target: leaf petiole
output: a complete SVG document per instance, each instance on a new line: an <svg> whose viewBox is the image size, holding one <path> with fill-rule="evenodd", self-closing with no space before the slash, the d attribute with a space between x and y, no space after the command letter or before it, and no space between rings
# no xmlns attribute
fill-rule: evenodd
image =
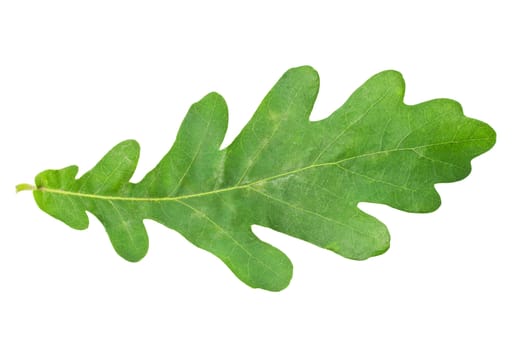
<svg viewBox="0 0 525 350"><path fill-rule="evenodd" d="M37 189L36 187L30 184L23 183L21 184L16 185L16 193L23 191L33 191Z"/></svg>

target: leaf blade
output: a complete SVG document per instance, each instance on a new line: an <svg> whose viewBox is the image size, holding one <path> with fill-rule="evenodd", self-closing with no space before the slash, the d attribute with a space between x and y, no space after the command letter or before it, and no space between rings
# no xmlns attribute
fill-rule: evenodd
<svg viewBox="0 0 525 350"><path fill-rule="evenodd" d="M224 98L213 92L191 106L172 147L155 168L136 184L129 183L138 161L139 145L131 140L118 144L92 169L76 180L76 166L43 172L36 177L35 199L41 209L74 228L83 229L89 225L85 211L91 211L103 224L117 253L129 261L137 261L147 254L149 242L142 220L153 219L181 233L187 240L221 259L237 277L250 286L275 291L284 289L290 283L293 267L287 256L276 248L258 239L249 228L254 224L266 226L352 259L361 260L384 253L390 247L390 235L385 225L356 207L359 202L381 203L410 212L431 212L441 204L435 183L458 181L470 173L472 159L490 149L495 144L496 132L485 123L465 117L459 103L443 98L410 106L403 103L405 84L399 72L386 71L373 76L353 93L346 102L326 119L314 122L308 120L319 89L319 77L313 68L305 66L288 70L264 98L251 120L232 143L223 150L219 149L227 129L228 111Z"/></svg>

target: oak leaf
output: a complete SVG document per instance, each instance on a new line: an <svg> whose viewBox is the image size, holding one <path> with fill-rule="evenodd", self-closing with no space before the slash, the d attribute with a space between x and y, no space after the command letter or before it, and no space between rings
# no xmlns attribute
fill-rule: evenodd
<svg viewBox="0 0 525 350"><path fill-rule="evenodd" d="M138 183L129 183L139 159L139 144L132 140L124 141L109 151L95 167L77 179L78 168L74 166L41 172L36 178L34 186L23 184L17 190L32 189L38 206L44 211L75 229L87 229L88 223L87 210L95 215L104 226L117 253L129 261L139 261L148 251L148 239L143 220L151 219L175 230L195 245L216 255L247 285L270 290L281 290L287 286L292 276L292 265L286 254L257 238L250 229L253 224L262 225L333 251L347 258L360 260L384 253L389 248L390 236L385 225L356 207L359 202L382 203L407 212L431 212L440 206L440 198L433 184L461 180L470 173L470 160L493 147L496 133L485 123L465 117L459 104L449 99L438 99L415 105L403 103L404 81L396 71L385 71L374 76L352 94L342 106L325 120L310 122L309 116L318 92L319 79L315 70L306 66L288 70L266 96L252 118L231 145L220 150L227 126L227 105L218 93L210 93L191 107L181 126L173 146L159 164Z"/></svg>

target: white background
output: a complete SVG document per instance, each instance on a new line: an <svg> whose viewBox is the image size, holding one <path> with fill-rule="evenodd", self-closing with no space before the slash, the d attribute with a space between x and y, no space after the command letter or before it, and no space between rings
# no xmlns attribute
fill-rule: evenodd
<svg viewBox="0 0 525 350"><path fill-rule="evenodd" d="M523 227L524 75L523 35L525 27L518 1L439 2L369 1L356 5L323 1L236 3L226 1L150 2L146 1L3 1L0 7L0 349L258 349L289 348L365 349L525 349L525 231ZM314 66L321 75L321 89L312 119L322 119L341 104L368 77L386 68L402 71L407 84L406 103L416 103L441 96L460 100L467 115L489 122L499 134L496 148L474 161L472 175L459 183L438 185L444 203L436 213L421 215L404 213L385 206L366 204L359 205L389 225L393 245L385 255L362 262L348 260L309 244L257 226L254 232L289 255L294 264L294 277L289 288L279 293L251 289L238 281L224 265L212 255L194 247L175 232L153 222L145 222L150 235L150 253L138 264L127 263L115 254L100 223L92 217L88 231L75 231L39 210L28 192L14 195L15 184L30 181L41 170L79 164L82 173L91 167L115 144L130 137L139 141L143 150L134 181L151 169L171 146L180 123L190 105L212 90L225 96L230 109L230 123L225 146L241 130L262 98L287 68L307 64Z"/></svg>

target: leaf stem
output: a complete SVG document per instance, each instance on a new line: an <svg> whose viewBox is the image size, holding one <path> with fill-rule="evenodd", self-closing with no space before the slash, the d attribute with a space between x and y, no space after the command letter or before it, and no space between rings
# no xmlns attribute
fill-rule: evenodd
<svg viewBox="0 0 525 350"><path fill-rule="evenodd" d="M37 189L36 187L30 184L23 183L21 184L16 185L16 193L23 191L33 191Z"/></svg>

